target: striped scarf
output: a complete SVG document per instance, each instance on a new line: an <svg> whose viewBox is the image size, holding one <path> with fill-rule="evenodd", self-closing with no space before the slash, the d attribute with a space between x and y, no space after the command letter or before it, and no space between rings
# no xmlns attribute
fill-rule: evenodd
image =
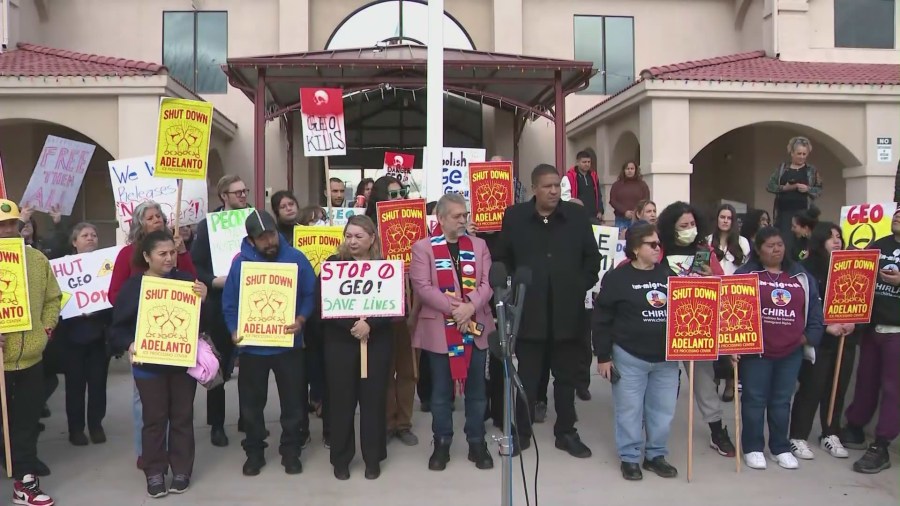
<svg viewBox="0 0 900 506"><path fill-rule="evenodd" d="M459 265L462 281L461 285L462 293L460 298L456 291L457 274L445 236L439 235L430 239L435 259L435 266L439 288L442 293L462 299L464 302L468 302L468 296L476 287L476 263L472 239L465 235L459 236ZM465 333L460 332L452 315L445 314L445 335L447 343L451 375L452 380L461 384L465 381L471 358L471 348L474 344L474 338L471 333Z"/></svg>

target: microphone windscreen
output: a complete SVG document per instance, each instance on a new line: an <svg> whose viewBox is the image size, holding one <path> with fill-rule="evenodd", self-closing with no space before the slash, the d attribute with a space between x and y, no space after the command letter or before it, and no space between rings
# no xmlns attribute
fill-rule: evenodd
<svg viewBox="0 0 900 506"><path fill-rule="evenodd" d="M507 284L508 272L506 266L500 262L496 262L491 265L491 268L489 274L489 280L491 288L506 288Z"/></svg>
<svg viewBox="0 0 900 506"><path fill-rule="evenodd" d="M516 270L513 279L513 286L523 285L527 286L531 284L533 275L532 270L526 266L522 266Z"/></svg>
<svg viewBox="0 0 900 506"><path fill-rule="evenodd" d="M500 336L497 330L495 330L488 334L488 342L490 353L495 357L502 360L502 349L500 340Z"/></svg>

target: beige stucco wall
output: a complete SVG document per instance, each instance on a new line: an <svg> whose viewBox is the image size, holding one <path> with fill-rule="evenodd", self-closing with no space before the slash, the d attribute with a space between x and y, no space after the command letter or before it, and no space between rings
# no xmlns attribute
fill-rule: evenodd
<svg viewBox="0 0 900 506"><path fill-rule="evenodd" d="M461 23L480 50L563 58L574 58L573 18L575 14L630 16L635 17L635 72L653 66L764 48L774 52L776 43L783 59L838 61L900 61L899 50L833 49L833 6L829 0L780 0L777 16L772 13L773 0L503 0L445 0L445 9ZM18 1L13 13L12 43L21 40L70 50L162 62L162 11L167 10L227 10L229 14L229 57L323 49L332 32L344 18L369 1L363 0L68 0L46 2L46 15L41 17L31 1ZM692 171L690 160L707 143L734 127L713 121L696 124L683 114L684 102L649 105L630 119L613 118L590 133L566 142L568 166L576 151L591 144L598 153L606 184L611 183L623 158L629 157L635 138L645 147L648 139L660 140L662 148L640 153L654 186L666 189L661 201L687 197L690 187L682 177ZM237 173L252 181L253 153L253 104L239 91L231 87L226 94L204 96L239 126L235 140L217 147L227 172ZM145 116L149 105L120 100L116 125L92 125L88 130L113 130L96 136L114 137L119 157L147 155L147 142L142 127L133 127L133 118ZM544 119L527 125L520 143L520 173L526 180L535 164L554 160L553 125ZM276 123L269 123L266 136L267 186L277 190L286 186L286 138ZM847 168L847 198L862 199L878 192L887 177L887 167L877 168L860 159L863 169ZM511 115L490 110L484 115L485 147L491 153L512 156ZM302 200L319 200L318 187L322 180L320 160L305 160L299 143L295 153L294 190ZM857 137L847 139L849 151L872 151L877 117L889 118L888 110L861 116L857 106L854 118L863 118ZM571 119L604 98L596 95L573 95L567 99L566 116ZM822 116L822 130L847 128L838 121L828 127L826 119L837 117L815 105L787 115ZM827 137L843 137L829 132Z"/></svg>

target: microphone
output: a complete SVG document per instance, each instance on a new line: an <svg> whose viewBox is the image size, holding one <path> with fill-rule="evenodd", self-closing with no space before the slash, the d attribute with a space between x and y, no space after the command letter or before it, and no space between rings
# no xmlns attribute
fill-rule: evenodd
<svg viewBox="0 0 900 506"><path fill-rule="evenodd" d="M498 301L506 300L509 292L509 281L508 272L504 263L497 262L492 264L489 273L489 282L494 292L494 298L495 302Z"/></svg>
<svg viewBox="0 0 900 506"><path fill-rule="evenodd" d="M524 266L517 269L513 278L513 283L515 287L516 297L513 314L512 331L512 336L518 336L520 324L524 307L526 291L526 287L532 283L533 274L531 268Z"/></svg>

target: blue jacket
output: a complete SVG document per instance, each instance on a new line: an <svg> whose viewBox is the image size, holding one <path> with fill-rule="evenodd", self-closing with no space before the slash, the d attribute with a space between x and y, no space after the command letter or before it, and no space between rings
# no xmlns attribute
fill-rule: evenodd
<svg viewBox="0 0 900 506"><path fill-rule="evenodd" d="M302 316L309 321L315 305L315 296L317 279L312 266L303 253L293 247L279 234L280 247L278 256L275 262L284 263L295 263L298 267L298 274L296 316ZM264 258L246 238L242 242L240 252L233 262L223 290L222 303L225 322L230 333L234 334L238 326L238 309L239 305L241 264L245 261L258 262L271 261ZM239 352L256 355L273 355L283 353L291 348L247 346L238 346ZM294 348L302 348L303 338L303 328L295 334Z"/></svg>
<svg viewBox="0 0 900 506"><path fill-rule="evenodd" d="M816 280L797 262L789 262L784 271L794 278L803 286L805 293L806 325L804 334L810 346L819 346L825 330L823 308ZM757 257L753 255L747 263L737 269L735 274L761 273L764 269Z"/></svg>

